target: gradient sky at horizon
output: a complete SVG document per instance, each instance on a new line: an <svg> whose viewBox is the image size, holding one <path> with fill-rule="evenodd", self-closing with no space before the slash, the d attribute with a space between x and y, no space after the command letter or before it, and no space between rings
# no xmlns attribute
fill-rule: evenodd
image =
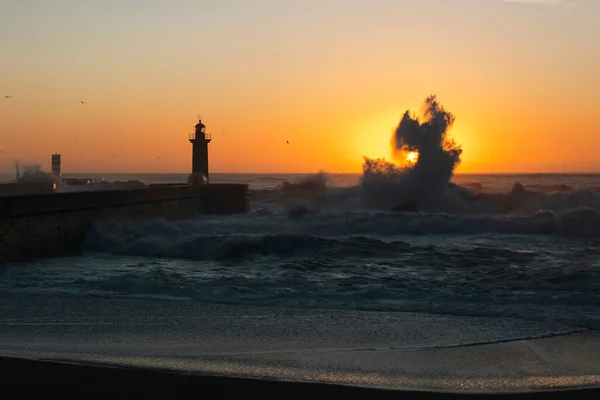
<svg viewBox="0 0 600 400"><path fill-rule="evenodd" d="M187 140L199 112L213 137L209 152L212 172L360 172L363 156L391 158L389 140L404 110L420 111L423 100L433 92L457 118L451 134L465 150L459 172L600 172L600 159L597 154L600 130L600 107L596 99L600 89L600 0L363 0L85 0L0 1L0 171L11 171L16 158L23 164L40 164L49 171L51 152L62 152L64 172L185 172L191 169L191 146Z"/></svg>

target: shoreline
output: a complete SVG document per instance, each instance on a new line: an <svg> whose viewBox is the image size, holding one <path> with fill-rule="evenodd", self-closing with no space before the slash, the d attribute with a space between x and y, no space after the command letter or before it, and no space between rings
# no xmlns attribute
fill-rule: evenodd
<svg viewBox="0 0 600 400"><path fill-rule="evenodd" d="M46 395L84 395L88 398L104 398L109 395L113 398L152 397L168 396L170 398L197 398L199 394L209 395L213 398L233 398L253 396L283 396L287 395L320 396L364 395L371 399L403 398L418 399L456 399L460 398L495 399L560 399L575 398L579 399L596 398L600 397L600 387L591 387L537 391L505 391L501 392L481 391L458 392L370 387L340 384L265 379L185 373L156 369L123 367L11 357L0 357L0 387L7 393L22 396L44 390Z"/></svg>
<svg viewBox="0 0 600 400"><path fill-rule="evenodd" d="M49 392L107 393L113 383L127 392L128 397L141 391L153 395L158 391L182 393L204 391L204 386L218 394L224 384L230 391L235 386L242 393L272 391L282 394L304 391L305 395L346 393L347 388L376 397L390 393L453 393L468 394L487 393L496 397L499 393L571 393L600 388L600 332L510 319L454 317L433 314L353 312L339 310L285 309L132 299L29 296L0 296L0 366L3 370L0 381L5 388L16 391L44 388Z"/></svg>

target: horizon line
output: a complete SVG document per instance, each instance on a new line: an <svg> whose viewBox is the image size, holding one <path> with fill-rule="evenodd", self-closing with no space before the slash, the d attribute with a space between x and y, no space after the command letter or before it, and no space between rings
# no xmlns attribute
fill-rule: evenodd
<svg viewBox="0 0 600 400"><path fill-rule="evenodd" d="M574 172L562 172L554 171L552 172L462 172L454 173L453 176L460 175L600 175L600 171ZM362 175L362 172L348 172L313 171L309 172L213 172L209 175L307 175L323 173L327 174L346 175ZM191 172L99 172L101 171L91 172L70 172L62 173L61 176L68 175L97 175L101 174L108 175L189 175ZM16 173L14 171L0 171L0 174L7 175ZM47 173L51 172L41 171Z"/></svg>

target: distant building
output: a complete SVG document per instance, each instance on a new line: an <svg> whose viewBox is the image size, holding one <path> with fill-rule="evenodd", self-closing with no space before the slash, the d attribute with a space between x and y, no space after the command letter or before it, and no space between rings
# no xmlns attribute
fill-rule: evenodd
<svg viewBox="0 0 600 400"><path fill-rule="evenodd" d="M61 175L61 155L59 154L52 154L52 175L60 177Z"/></svg>

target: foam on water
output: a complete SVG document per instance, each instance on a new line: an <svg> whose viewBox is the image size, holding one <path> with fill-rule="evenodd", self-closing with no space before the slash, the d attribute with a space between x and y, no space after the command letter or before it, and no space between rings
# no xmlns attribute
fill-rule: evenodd
<svg viewBox="0 0 600 400"><path fill-rule="evenodd" d="M8 292L65 293L80 296L94 295L174 298L223 303L305 307L431 312L461 315L502 316L565 323L579 327L600 328L600 240L600 178L592 176L453 176L454 169L460 162L461 150L447 135L454 119L432 96L426 102L422 120L405 112L392 139L396 155L419 152L417 163L407 165L366 159L362 176L332 176L322 173L302 178L284 180L277 176L250 176L252 213L220 217L203 216L187 221L150 220L134 222L103 221L95 224L87 236L83 256L7 265L0 270L0 289ZM220 180L240 180L231 176Z"/></svg>
<svg viewBox="0 0 600 400"><path fill-rule="evenodd" d="M8 265L2 268L0 286L3 291L191 299L206 302L279 306L430 312L458 315L512 317L600 329L600 297L597 288L600 283L600 248L597 207L577 208L578 193L543 195L544 201L555 209L528 215L524 212L490 213L393 212L350 207L353 196L359 197L358 188L348 188L330 188L312 197L304 193L298 198L277 190L255 203L255 210L249 214L220 217L205 216L185 221L150 220L133 222L106 221L95 225L86 238L84 256ZM305 204L309 210L300 217L289 215L290 204ZM336 208L333 200L344 199Z"/></svg>

